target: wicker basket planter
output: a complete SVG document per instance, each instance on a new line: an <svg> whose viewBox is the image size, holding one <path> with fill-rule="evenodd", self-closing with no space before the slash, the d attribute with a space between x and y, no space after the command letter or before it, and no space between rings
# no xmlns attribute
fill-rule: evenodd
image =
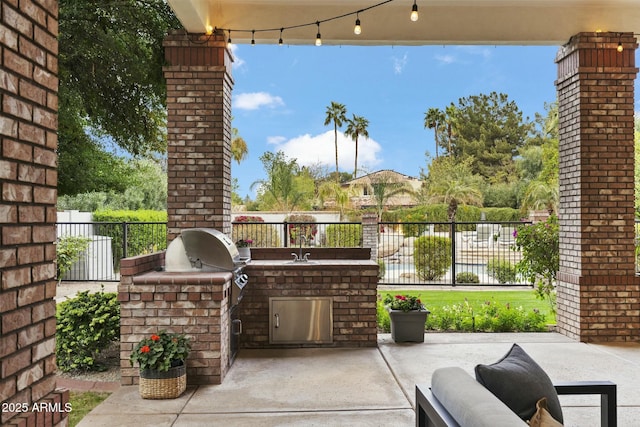
<svg viewBox="0 0 640 427"><path fill-rule="evenodd" d="M183 362L181 365L170 368L168 371L159 371L150 369L140 370L139 393L143 399L169 399L179 397L186 389L186 366Z"/></svg>

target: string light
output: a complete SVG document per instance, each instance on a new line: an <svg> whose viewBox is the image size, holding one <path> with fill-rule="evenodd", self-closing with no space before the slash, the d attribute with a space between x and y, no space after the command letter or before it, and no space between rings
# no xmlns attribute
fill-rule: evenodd
<svg viewBox="0 0 640 427"><path fill-rule="evenodd" d="M356 18L354 30L354 34L359 35L361 34L361 22L358 15L358 11L356 14Z"/></svg>
<svg viewBox="0 0 640 427"><path fill-rule="evenodd" d="M320 31L320 25L319 21L316 22L317 26L317 32L315 44L317 46L321 46L322 44L321 36Z"/></svg>
<svg viewBox="0 0 640 427"><path fill-rule="evenodd" d="M414 5L413 3L412 10L410 16L411 21L415 22L416 21L418 20L419 16L418 11L418 7L416 1L417 0L414 0Z"/></svg>
<svg viewBox="0 0 640 427"><path fill-rule="evenodd" d="M621 39L622 33L619 33L619 39L617 47L617 52L622 53L624 49L623 45L622 47Z"/></svg>
<svg viewBox="0 0 640 427"><path fill-rule="evenodd" d="M320 24L331 21L340 19L351 16L356 15L354 34L358 35L361 34L361 22L359 18L359 13L360 13L376 8L395 1L397 0L382 0L377 3L367 7L351 12L346 13L328 18L311 22L288 26L279 28L247 29L240 29L236 28L232 29L226 28L215 28L214 31L228 31L229 35L227 43L231 45L231 31L242 32L246 33L251 32L251 45L255 45L255 33L280 31L280 37L278 41L279 46L283 44L283 34L284 30L295 29L315 25L317 26L317 32L315 44L318 46L322 46L322 41L320 31ZM411 19L413 20L417 20L417 7L416 0L414 0L414 5L412 11ZM415 19L414 18L414 12L416 17Z"/></svg>

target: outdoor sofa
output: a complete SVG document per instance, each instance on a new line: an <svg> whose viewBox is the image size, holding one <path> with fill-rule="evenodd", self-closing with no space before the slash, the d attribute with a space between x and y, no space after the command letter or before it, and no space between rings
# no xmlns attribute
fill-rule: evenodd
<svg viewBox="0 0 640 427"><path fill-rule="evenodd" d="M449 367L437 369L432 376L431 386L416 384L416 427L442 427L446 426L477 427L504 427L527 426L528 420L531 426L553 427L560 426L563 419L558 394L595 394L601 396L601 426L617 427L616 385L609 381L584 381L552 384L549 378L539 365L524 352L518 345L514 344L508 354L493 365L479 365L475 367L476 379L459 367Z"/></svg>

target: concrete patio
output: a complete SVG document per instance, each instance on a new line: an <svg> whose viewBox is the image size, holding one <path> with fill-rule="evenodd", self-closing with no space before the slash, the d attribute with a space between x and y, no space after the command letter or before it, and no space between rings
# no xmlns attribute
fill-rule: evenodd
<svg viewBox="0 0 640 427"><path fill-rule="evenodd" d="M576 342L556 333L494 334L428 333L424 344L395 344L387 333L379 335L379 348L328 349L242 350L223 384L188 388L181 398L170 400L142 400L136 386L121 387L83 419L79 426L251 426L255 425L270 426L290 425L303 426L414 426L414 387L416 383L429 383L432 372L439 367L460 366L472 374L476 363L494 363L507 352L513 342L517 342L542 366L554 381L590 380L611 380L618 385L618 426L637 426L640 416L640 343L608 344L588 344ZM566 426L599 426L599 396L561 396Z"/></svg>

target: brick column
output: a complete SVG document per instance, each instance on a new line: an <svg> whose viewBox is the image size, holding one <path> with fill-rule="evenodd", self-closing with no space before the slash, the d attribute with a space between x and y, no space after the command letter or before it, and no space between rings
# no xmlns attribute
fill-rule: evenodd
<svg viewBox="0 0 640 427"><path fill-rule="evenodd" d="M183 228L200 227L213 227L227 234L231 233L231 153L230 149L231 133L231 95L233 83L231 72L232 59L223 37L186 34L178 30L166 37L164 43L166 59L169 65L163 67L167 85L168 134L168 241L172 240Z"/></svg>
<svg viewBox="0 0 640 427"><path fill-rule="evenodd" d="M620 341L633 341L638 339L640 330L640 283L635 273L634 236L634 81L638 70L635 66L636 38L630 33L581 33L572 37L569 43L560 49L556 59L558 66L557 88L559 101L560 169L560 269L558 277L558 327L561 333L584 342ZM623 53L616 50L619 40L624 48Z"/></svg>
<svg viewBox="0 0 640 427"><path fill-rule="evenodd" d="M378 254L378 233L379 229L378 222L378 218L376 214L363 214L362 218L363 236L363 248L371 248L371 259L377 262Z"/></svg>
<svg viewBox="0 0 640 427"><path fill-rule="evenodd" d="M49 426L68 425L69 392L56 389L55 339L56 325L55 313L56 275L55 260L57 176L56 164L58 93L58 5L56 0L44 2L3 1L0 13L0 294L0 400L3 404L0 416L0 425Z"/></svg>

